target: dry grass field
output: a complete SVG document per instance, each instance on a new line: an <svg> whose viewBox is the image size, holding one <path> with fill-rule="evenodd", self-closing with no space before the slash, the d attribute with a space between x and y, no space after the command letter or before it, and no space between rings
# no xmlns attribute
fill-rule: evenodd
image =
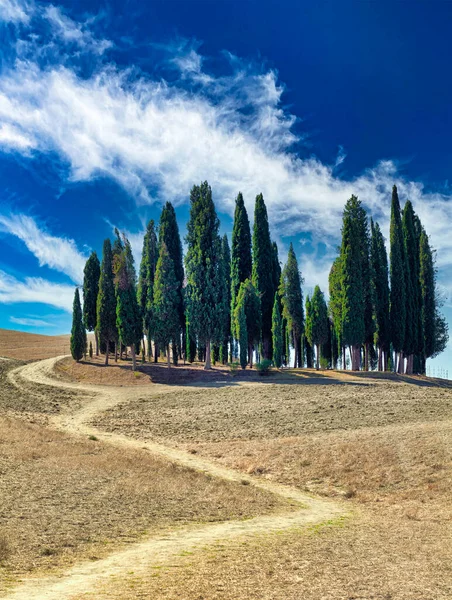
<svg viewBox="0 0 452 600"><path fill-rule="evenodd" d="M51 379L37 385L25 377L16 388L5 374L22 363L15 361L0 362L0 583L12 590L15 579L58 572L57 587L36 594L33 586L10 598L100 599L225 600L267 599L348 600L451 600L452 591L452 389L449 382L389 375L302 371L277 373L265 379L247 371L233 378L224 367L205 375L199 367L176 367L167 386L165 365L145 365L135 377L126 362L105 369L97 360L75 365L68 359L57 365ZM278 529L279 516L298 509L286 499L264 490L282 484L336 504L343 516ZM238 535L215 539L184 549L183 541L166 561L152 563L153 536L160 532L170 540L174 532L220 522L237 522ZM80 588L80 574L69 575L70 566L88 563L103 576ZM136 548L141 560L140 540L148 540L142 552L150 552L149 563L133 564L120 548ZM268 515L271 528L244 528L240 534L240 522L259 515ZM119 552L114 568L102 562Z"/></svg>
<svg viewBox="0 0 452 600"><path fill-rule="evenodd" d="M50 336L27 333L12 330L0 329L0 357L4 357L22 360L38 360L70 353L70 335Z"/></svg>

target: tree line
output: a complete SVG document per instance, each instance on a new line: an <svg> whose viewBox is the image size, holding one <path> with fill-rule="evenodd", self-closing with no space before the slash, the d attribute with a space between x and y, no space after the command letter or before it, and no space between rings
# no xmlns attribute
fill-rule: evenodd
<svg viewBox="0 0 452 600"><path fill-rule="evenodd" d="M115 242L105 239L101 264L95 252L87 259L84 271L82 310L79 291L75 290L71 344L72 356L79 361L86 352L86 330L95 332L96 355L104 351L107 365L111 351L116 358L130 347L133 370L136 366L136 356L141 350L142 358L157 361L160 354L166 355L168 363L203 361L207 370L212 364L239 361L242 368L252 367L254 359L271 361L277 368L288 365L292 348L294 367L341 368L395 370L401 373L425 373L426 359L443 351L448 339L447 324L440 312L441 302L437 292L434 254L427 235L410 202L401 210L395 185L392 197L389 262L383 236L378 224L368 220L365 210L355 195L347 201L343 214L342 241L329 275L329 303L317 285L304 304L302 288L303 281L292 244L289 248L286 264L281 268L277 244L271 240L267 210L262 193L256 197L252 229L241 192L236 198L231 246L226 235L220 237L220 225L209 184L204 182L193 187L190 193L190 213L186 237L187 251L184 258L175 209L169 201L163 207L158 226L151 219L144 236L141 264L137 275L129 241L115 229Z"/></svg>

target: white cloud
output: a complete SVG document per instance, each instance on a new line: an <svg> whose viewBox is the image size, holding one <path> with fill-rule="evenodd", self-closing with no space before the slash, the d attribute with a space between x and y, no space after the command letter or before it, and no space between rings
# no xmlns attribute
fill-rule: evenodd
<svg viewBox="0 0 452 600"><path fill-rule="evenodd" d="M49 327L54 326L54 324L44 320L40 319L31 318L25 317L15 317L13 316L8 320L12 323L24 326L33 327Z"/></svg>
<svg viewBox="0 0 452 600"><path fill-rule="evenodd" d="M25 153L35 145L34 139L33 140L18 129L10 124L5 123L0 125L0 145L6 149L19 150Z"/></svg>
<svg viewBox="0 0 452 600"><path fill-rule="evenodd" d="M15 303L41 303L63 309L68 312L72 312L72 306L74 294L74 286L63 284L59 284L50 282L41 278L26 277L25 281L21 281L10 275L0 270L0 303L8 304Z"/></svg>
<svg viewBox="0 0 452 600"><path fill-rule="evenodd" d="M336 161L326 165L314 157L302 159L291 150L300 139L294 132L295 118L281 107L283 90L274 71L262 72L231 55L225 54L231 66L231 75L214 77L203 72L203 61L196 48L178 49L175 61L182 73L180 80L171 84L163 79L156 80L111 66L98 68L92 77L83 79L67 66L57 65L41 69L37 61L17 61L9 71L5 69L0 82L0 125L6 133L2 143L24 153L55 152L69 165L71 181L88 181L101 175L113 178L141 203L150 203L157 199L186 204L192 184L208 179L219 210L232 215L236 193L241 190L250 209L257 193L263 192L275 236L312 232L313 245L322 240L333 250L339 239L343 206L352 193L357 194L388 236L391 188L396 182L402 200L411 199L438 251L439 276L446 279L446 268L452 264L452 237L449 233L452 211L452 195L426 192L422 183L408 181L399 173L395 162L384 160L352 180L340 178L336 171L346 155L341 147ZM69 23L59 9L50 6L46 16L64 39L83 40L89 29L88 25ZM299 262L303 272L312 269L306 259L306 268Z"/></svg>
<svg viewBox="0 0 452 600"><path fill-rule="evenodd" d="M0 0L0 21L19 23L28 23L33 10L32 6L29 3L22 0Z"/></svg>
<svg viewBox="0 0 452 600"><path fill-rule="evenodd" d="M40 266L46 265L69 276L76 283L81 283L83 280L83 270L87 257L82 254L78 251L74 240L66 238L56 237L39 228L33 218L22 214L11 214L8 216L4 214L0 214L0 230L15 236L22 240L26 245L29 251L35 255L39 262Z"/></svg>

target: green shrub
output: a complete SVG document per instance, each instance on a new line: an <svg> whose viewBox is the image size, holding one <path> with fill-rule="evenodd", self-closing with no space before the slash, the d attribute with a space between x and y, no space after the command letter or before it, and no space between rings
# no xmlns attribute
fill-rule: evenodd
<svg viewBox="0 0 452 600"><path fill-rule="evenodd" d="M271 367L272 363L269 359L265 359L255 365L258 372L261 376L266 376L270 374Z"/></svg>

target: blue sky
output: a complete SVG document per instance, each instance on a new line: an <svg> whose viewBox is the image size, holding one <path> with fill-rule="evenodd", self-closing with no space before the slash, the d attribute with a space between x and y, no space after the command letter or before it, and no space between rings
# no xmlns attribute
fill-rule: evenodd
<svg viewBox="0 0 452 600"><path fill-rule="evenodd" d="M268 208L272 231L284 260L289 242L293 241L308 292L317 283L326 288L328 272L339 240L342 208L348 197L355 192L388 235L391 186L396 182L402 202L411 199L437 250L438 275L447 317L452 322L450 270L452 262L452 190L449 182L451 125L450 114L452 86L448 75L452 52L449 26L452 16L451 2L267 2L250 0L120 1L35 2L31 0L0 0L0 326L50 334L68 332L74 284L80 283L84 260L93 248L100 254L103 239L117 226L128 234L139 259L143 229L149 217L158 220L161 204L168 199L175 204L182 232L188 217L189 187L207 178L211 185L224 232L230 233L235 195L242 190L251 216L256 193L263 192ZM451 349L435 362L447 368Z"/></svg>

